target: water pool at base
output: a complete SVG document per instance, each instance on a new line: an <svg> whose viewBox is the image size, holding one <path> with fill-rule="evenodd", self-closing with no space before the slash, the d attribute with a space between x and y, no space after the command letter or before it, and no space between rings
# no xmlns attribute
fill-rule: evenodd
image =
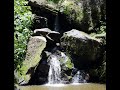
<svg viewBox="0 0 120 90"><path fill-rule="evenodd" d="M20 90L106 90L106 85L105 84L101 84L89 83L77 83L73 84L53 84L39 85L23 86L19 86L20 88Z"/></svg>

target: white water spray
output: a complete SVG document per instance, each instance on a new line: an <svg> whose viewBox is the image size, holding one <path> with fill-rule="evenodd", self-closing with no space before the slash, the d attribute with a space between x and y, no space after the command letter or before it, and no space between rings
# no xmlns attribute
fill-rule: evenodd
<svg viewBox="0 0 120 90"><path fill-rule="evenodd" d="M63 73L62 75L61 72L63 68L64 67L61 67L62 64L66 64L64 63L67 62L68 59L67 59L65 54L61 52L59 56L59 54L54 54L49 56L48 61L50 66L48 76L48 81L47 85L58 84L63 84L64 83L64 79L62 78L63 76L62 77ZM78 72L72 77L72 82L73 84L78 83L86 83L86 80L85 80L83 72L79 70L80 71L76 71ZM64 60L62 62L59 60ZM70 81L69 83L71 83Z"/></svg>
<svg viewBox="0 0 120 90"><path fill-rule="evenodd" d="M79 70L72 79L72 83L74 84L75 83L86 83L86 81L81 74L81 72Z"/></svg>
<svg viewBox="0 0 120 90"><path fill-rule="evenodd" d="M48 79L48 84L59 84L61 81L61 69L60 62L57 58L57 57L53 55L53 56L50 57L49 64L50 65Z"/></svg>

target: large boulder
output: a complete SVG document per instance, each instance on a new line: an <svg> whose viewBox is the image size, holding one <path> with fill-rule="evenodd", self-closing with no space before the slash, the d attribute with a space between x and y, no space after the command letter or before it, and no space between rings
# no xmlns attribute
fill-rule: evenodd
<svg viewBox="0 0 120 90"><path fill-rule="evenodd" d="M16 73L15 71L15 75L18 80L18 83L21 84L27 84L29 81L32 75L33 75L37 65L38 65L41 59L41 54L44 49L46 46L46 38L41 36L33 36L35 37L31 37L29 40L27 47L27 51L25 59L22 64L20 68Z"/></svg>
<svg viewBox="0 0 120 90"><path fill-rule="evenodd" d="M101 42L97 39L92 37L85 33L81 31L75 30L77 29L72 29L71 31L65 32L61 38L60 42L61 46L61 48L65 49L65 51L69 53L73 56L74 56L74 65L78 66L79 67L87 67L93 63L98 63L103 59L101 59L103 56L103 51L105 50L103 50ZM76 57L78 58L75 58Z"/></svg>

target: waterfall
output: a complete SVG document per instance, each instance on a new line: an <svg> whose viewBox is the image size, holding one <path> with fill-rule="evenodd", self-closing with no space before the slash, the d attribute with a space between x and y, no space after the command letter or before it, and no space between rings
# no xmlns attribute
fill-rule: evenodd
<svg viewBox="0 0 120 90"><path fill-rule="evenodd" d="M75 69L75 73L77 74L73 74L72 78L72 82L68 80L68 75L66 78L66 75L62 73L65 73L64 70L67 70L67 66L68 68L67 64L68 60L69 60L67 56L62 52L57 52L53 54L51 54L48 58L48 60L47 60L50 67L49 69L48 76L48 83L46 84L63 84L67 82L70 83L74 83L72 84L77 83L85 83L86 81L85 76L86 76L84 71L80 70L78 72L78 70L74 68L74 65L73 68ZM74 72L71 72L71 76L72 74ZM69 81L66 81L67 80Z"/></svg>
<svg viewBox="0 0 120 90"><path fill-rule="evenodd" d="M80 80L79 76L80 78L80 71L78 71L72 79L72 82L75 83L79 83L79 78Z"/></svg>
<svg viewBox="0 0 120 90"><path fill-rule="evenodd" d="M61 69L60 62L57 58L56 56L52 55L49 59L49 65L50 65L48 79L48 84L59 84L61 81Z"/></svg>
<svg viewBox="0 0 120 90"><path fill-rule="evenodd" d="M73 78L72 79L72 83L86 83L86 80L84 79L81 71L77 71L77 72Z"/></svg>
<svg viewBox="0 0 120 90"><path fill-rule="evenodd" d="M60 32L59 31L60 28L59 23L59 17L58 14L55 18L54 27L54 31Z"/></svg>

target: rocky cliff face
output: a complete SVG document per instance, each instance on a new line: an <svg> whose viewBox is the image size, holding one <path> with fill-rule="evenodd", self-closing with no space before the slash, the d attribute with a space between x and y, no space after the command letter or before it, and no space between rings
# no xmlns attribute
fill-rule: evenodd
<svg viewBox="0 0 120 90"><path fill-rule="evenodd" d="M50 29L53 29L55 18L58 14L60 19L61 30L65 31L65 30L69 31L68 30L74 29L72 28L76 29L86 32L99 30L99 28L101 24L100 20L101 21L105 21L106 19L105 13L106 9L106 3L105 5L106 1L104 0L79 0L81 1L75 0L61 0L56 4L57 3L53 4L46 2L46 0L44 0L44 2L41 1L41 2L37 0L30 0L29 3L32 8L33 12L34 13L39 16L42 16L47 18L48 20L48 27L50 27Z"/></svg>
<svg viewBox="0 0 120 90"><path fill-rule="evenodd" d="M34 23L33 28L34 32L38 32L37 33L33 34L31 38L29 39L26 57L21 68L21 72L22 76L18 75L19 73L16 74L16 77L19 78L19 82L23 81L22 85L23 84L43 84L47 83L48 79L49 66L50 66L47 61L50 56L54 55L61 63L62 73L62 77L65 81L65 83L69 83L71 79L76 73L77 71L81 70L85 70L85 71L89 77L90 75L90 81L93 82L104 82L105 84L105 78L106 72L105 74L106 66L106 52L105 48L106 44L106 34L105 19L106 21L105 12L106 8L105 5L106 1L104 0L57 0L60 2L52 3L51 3L46 0L29 0L29 4L32 8L32 12L36 15L34 19ZM62 63L66 61L64 60L69 60L65 63ZM53 32L57 32L57 34L55 33L50 33Z"/></svg>

